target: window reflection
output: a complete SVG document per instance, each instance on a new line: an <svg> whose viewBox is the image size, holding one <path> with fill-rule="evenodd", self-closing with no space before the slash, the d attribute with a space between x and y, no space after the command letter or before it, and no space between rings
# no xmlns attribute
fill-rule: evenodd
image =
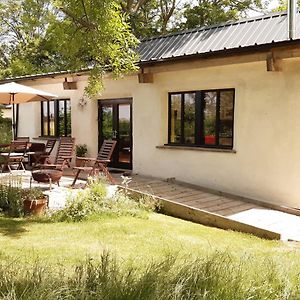
<svg viewBox="0 0 300 300"><path fill-rule="evenodd" d="M220 145L231 146L233 142L233 99L234 95L233 91L222 91L220 94L220 124L219 143Z"/></svg>
<svg viewBox="0 0 300 300"><path fill-rule="evenodd" d="M171 134L170 139L172 143L180 143L181 141L181 94L177 94L179 95L172 95L171 98Z"/></svg>
<svg viewBox="0 0 300 300"><path fill-rule="evenodd" d="M195 93L185 93L184 96L184 140L185 144L194 144L195 142Z"/></svg>
<svg viewBox="0 0 300 300"><path fill-rule="evenodd" d="M217 93L215 92L205 92L204 95L204 111L203 116L204 122L203 120L204 132L204 139L205 145L215 145L216 143L216 113L217 97Z"/></svg>
<svg viewBox="0 0 300 300"><path fill-rule="evenodd" d="M42 116L41 114L42 122L42 136L71 136L71 105L70 100L56 100L54 101L46 101L42 102Z"/></svg>

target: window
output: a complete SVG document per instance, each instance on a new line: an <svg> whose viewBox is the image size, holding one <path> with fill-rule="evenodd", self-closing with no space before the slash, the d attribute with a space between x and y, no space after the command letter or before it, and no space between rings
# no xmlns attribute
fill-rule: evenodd
<svg viewBox="0 0 300 300"><path fill-rule="evenodd" d="M71 136L71 107L70 100L63 99L61 100L49 101L45 101L41 102L41 136Z"/></svg>
<svg viewBox="0 0 300 300"><path fill-rule="evenodd" d="M232 148L233 146L234 91L234 89L226 89L222 90L196 91L192 92L174 93L169 93L169 133L168 144L180 145L197 146L219 148Z"/></svg>

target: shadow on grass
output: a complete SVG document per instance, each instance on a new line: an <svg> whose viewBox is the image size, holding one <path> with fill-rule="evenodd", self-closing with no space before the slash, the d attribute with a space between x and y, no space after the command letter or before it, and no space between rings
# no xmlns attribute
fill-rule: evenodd
<svg viewBox="0 0 300 300"><path fill-rule="evenodd" d="M28 231L25 226L28 222L26 219L18 219L6 217L2 216L4 217L0 217L0 234L2 234L6 236L9 236L13 238L17 238L21 237L22 234Z"/></svg>
<svg viewBox="0 0 300 300"><path fill-rule="evenodd" d="M2 215L1 217L0 215L0 235L8 236L12 238L20 238L24 233L28 232L27 225L35 223L51 223L51 221L47 219L39 218L13 218Z"/></svg>

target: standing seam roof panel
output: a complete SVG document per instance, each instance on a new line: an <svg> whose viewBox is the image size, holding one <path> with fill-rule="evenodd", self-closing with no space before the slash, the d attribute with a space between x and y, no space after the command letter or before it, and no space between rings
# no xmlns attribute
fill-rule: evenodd
<svg viewBox="0 0 300 300"><path fill-rule="evenodd" d="M234 49L256 45L271 44L273 41L276 42L288 41L287 22L287 18L286 13L275 13L257 17L251 19L228 23L223 24L218 26L204 27L179 33L172 34L143 41L138 48L142 62L149 61L161 60L169 58L219 51L226 49ZM296 18L297 35L295 39L300 39L300 15L298 11Z"/></svg>

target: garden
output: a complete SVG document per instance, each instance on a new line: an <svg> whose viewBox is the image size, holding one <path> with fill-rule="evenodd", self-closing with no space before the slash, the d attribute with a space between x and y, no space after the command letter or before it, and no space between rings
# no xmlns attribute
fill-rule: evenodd
<svg viewBox="0 0 300 300"><path fill-rule="evenodd" d="M149 198L134 199L125 191L109 195L106 183L98 179L92 180L87 188L69 196L65 208L55 211L47 211L39 215L28 214L23 203L30 199L34 201L44 195L41 189L24 190L19 185L19 178L15 177L0 185L0 205L2 212L0 219L0 277L0 299L7 299L236 299L299 299L300 291L300 248L298 244L262 240L254 236L207 227L160 214L160 204Z"/></svg>

